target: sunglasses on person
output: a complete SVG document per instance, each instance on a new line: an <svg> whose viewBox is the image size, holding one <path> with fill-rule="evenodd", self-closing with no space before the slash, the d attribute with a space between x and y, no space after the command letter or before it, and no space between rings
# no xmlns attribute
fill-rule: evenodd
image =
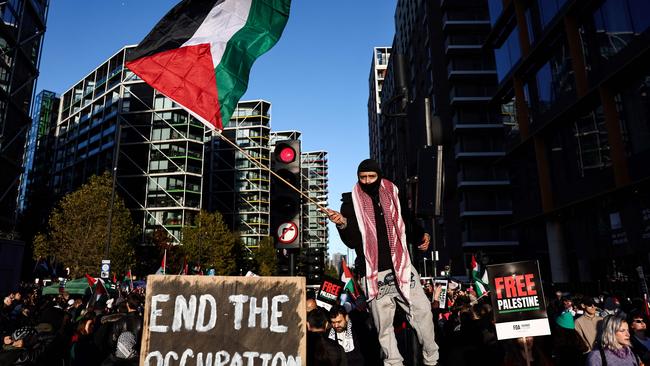
<svg viewBox="0 0 650 366"><path fill-rule="evenodd" d="M646 322L642 319L635 319L634 318L633 323L644 323Z"/></svg>

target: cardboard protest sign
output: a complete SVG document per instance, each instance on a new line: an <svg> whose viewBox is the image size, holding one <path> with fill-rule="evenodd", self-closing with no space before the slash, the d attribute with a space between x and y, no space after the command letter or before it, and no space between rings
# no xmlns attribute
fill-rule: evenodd
<svg viewBox="0 0 650 366"><path fill-rule="evenodd" d="M178 365L267 365L302 366L306 364L306 334L305 279L301 277L225 277L152 275L147 278L146 300L142 344L140 356L140 365L149 366Z"/></svg>
<svg viewBox="0 0 650 366"><path fill-rule="evenodd" d="M491 297L498 340L524 337L546 335L550 335L550 328L547 316L539 268L537 261L524 261L487 266L487 270L491 292Z"/></svg>
<svg viewBox="0 0 650 366"><path fill-rule="evenodd" d="M446 309L447 305L448 280L444 279L436 279L434 288L440 287L441 288L439 296L437 300L439 301L439 308L442 309Z"/></svg>
<svg viewBox="0 0 650 366"><path fill-rule="evenodd" d="M323 307L328 310L333 306L339 304L340 295L343 292L344 284L343 282L329 277L325 277L322 282L316 298L317 305Z"/></svg>

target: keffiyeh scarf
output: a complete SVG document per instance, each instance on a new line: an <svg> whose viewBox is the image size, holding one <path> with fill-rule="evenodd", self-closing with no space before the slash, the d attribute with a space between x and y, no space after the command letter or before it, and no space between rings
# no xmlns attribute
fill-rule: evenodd
<svg viewBox="0 0 650 366"><path fill-rule="evenodd" d="M405 224L402 218L398 195L398 188L388 180L382 178L379 190L379 199L384 216L393 266L396 274L396 284L405 300L409 302L410 288L411 264L407 248ZM372 198L361 189L358 182L353 189L352 196L355 214L363 242L366 270L366 283L369 301L375 299L378 293L377 277L378 273L378 246L376 224Z"/></svg>

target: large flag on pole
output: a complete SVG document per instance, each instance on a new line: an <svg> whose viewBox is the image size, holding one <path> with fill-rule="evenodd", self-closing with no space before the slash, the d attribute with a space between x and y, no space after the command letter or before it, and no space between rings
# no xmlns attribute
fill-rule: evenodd
<svg viewBox="0 0 650 366"><path fill-rule="evenodd" d="M126 66L150 85L183 107L212 129L222 130L229 120L239 100L247 88L250 70L254 61L277 43L288 20L291 0L183 0L167 13L151 31L128 56Z"/></svg>
<svg viewBox="0 0 650 366"><path fill-rule="evenodd" d="M476 293L480 297L487 293L489 291L487 290L488 282L487 271L483 270L482 276L479 271L478 264L473 254L471 263L472 267L472 279Z"/></svg>

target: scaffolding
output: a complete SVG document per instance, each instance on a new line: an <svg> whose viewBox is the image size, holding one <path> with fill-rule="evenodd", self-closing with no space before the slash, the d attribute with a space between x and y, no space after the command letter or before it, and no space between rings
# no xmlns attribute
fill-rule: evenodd
<svg viewBox="0 0 650 366"><path fill-rule="evenodd" d="M302 190L313 200L320 205L328 207L328 160L326 151L301 152ZM327 249L328 239L327 215L320 211L318 207L315 203L307 201L303 204L302 211L302 235L304 248L318 248Z"/></svg>
<svg viewBox="0 0 650 366"><path fill-rule="evenodd" d="M91 175L100 173L111 168L114 159L119 159L117 174L117 186L141 231L141 244L152 245L156 231L162 231L173 244L180 244L182 226L191 225L202 206L203 142L205 127L182 108L146 84L125 67L124 61L130 46L120 50L63 94L55 136L56 144L54 155L52 186L57 194L64 194L83 184Z"/></svg>
<svg viewBox="0 0 650 366"><path fill-rule="evenodd" d="M263 238L269 236L270 204L270 173L247 159L245 155L220 139L226 138L234 142L248 154L264 165L269 167L271 151L269 146L270 134L270 103L261 100L239 102L228 125L222 132L222 137L210 136L207 155L208 173L206 204L209 209L222 212L226 223L239 234L246 247L255 248Z"/></svg>

